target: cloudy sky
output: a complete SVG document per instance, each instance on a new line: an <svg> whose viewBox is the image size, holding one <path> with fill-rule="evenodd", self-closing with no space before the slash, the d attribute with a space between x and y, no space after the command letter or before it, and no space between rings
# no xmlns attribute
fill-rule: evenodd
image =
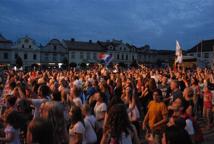
<svg viewBox="0 0 214 144"><path fill-rule="evenodd" d="M39 43L45 43L52 38L67 39L74 38L78 40L88 41L90 39L95 41L100 40L108 40L113 38L121 40L138 46L142 46L148 43L152 48L161 49L175 49L175 40L179 40L183 48L187 49L191 47L199 41L203 39L210 39L214 38L214 0L0 0L0 32L6 37L15 41L20 37L25 35L29 35Z"/></svg>

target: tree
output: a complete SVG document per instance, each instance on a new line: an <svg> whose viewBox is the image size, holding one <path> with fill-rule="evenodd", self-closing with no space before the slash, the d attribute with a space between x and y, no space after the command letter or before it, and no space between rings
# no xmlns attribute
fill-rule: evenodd
<svg viewBox="0 0 214 144"><path fill-rule="evenodd" d="M18 69L22 67L23 66L23 62L21 57L19 56L17 56L16 61L16 66Z"/></svg>

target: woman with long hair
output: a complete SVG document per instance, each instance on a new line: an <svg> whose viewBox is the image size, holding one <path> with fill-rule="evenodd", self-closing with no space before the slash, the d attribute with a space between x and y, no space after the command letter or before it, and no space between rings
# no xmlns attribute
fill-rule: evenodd
<svg viewBox="0 0 214 144"><path fill-rule="evenodd" d="M52 102L48 102L44 103L41 107L41 117L48 120L50 123L52 127L53 131L54 144L63 144L68 142L68 134L66 129L66 125L64 113L64 107L61 103L53 101Z"/></svg>
<svg viewBox="0 0 214 144"><path fill-rule="evenodd" d="M125 105L121 104L117 104L113 106L112 106L109 112L107 120L104 129L104 133L101 142L101 144L121 144L119 143L139 144L139 141L135 127L131 125L131 124L129 120Z"/></svg>
<svg viewBox="0 0 214 144"><path fill-rule="evenodd" d="M86 138L85 134L86 132L85 125L82 113L80 107L74 106L72 106L69 113L71 119L71 123L69 129L69 144L86 144Z"/></svg>

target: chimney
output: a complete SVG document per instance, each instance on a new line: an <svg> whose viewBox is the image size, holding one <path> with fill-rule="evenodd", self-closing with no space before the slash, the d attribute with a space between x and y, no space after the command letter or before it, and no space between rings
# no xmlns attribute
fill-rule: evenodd
<svg viewBox="0 0 214 144"><path fill-rule="evenodd" d="M76 40L73 38L71 38L71 41L74 42Z"/></svg>
<svg viewBox="0 0 214 144"><path fill-rule="evenodd" d="M92 40L89 40L89 43L92 43Z"/></svg>

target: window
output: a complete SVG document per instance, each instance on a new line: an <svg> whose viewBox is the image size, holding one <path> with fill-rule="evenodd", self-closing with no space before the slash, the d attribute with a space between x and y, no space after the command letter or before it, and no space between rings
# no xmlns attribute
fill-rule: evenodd
<svg viewBox="0 0 214 144"><path fill-rule="evenodd" d="M35 60L37 59L37 55L35 53L33 56L34 61Z"/></svg>
<svg viewBox="0 0 214 144"><path fill-rule="evenodd" d="M53 54L53 61L57 61L57 54Z"/></svg>
<svg viewBox="0 0 214 144"><path fill-rule="evenodd" d="M16 54L15 52L14 58L16 59L18 56L17 52Z"/></svg>
<svg viewBox="0 0 214 144"><path fill-rule="evenodd" d="M22 45L22 48L24 48L24 45Z"/></svg>
<svg viewBox="0 0 214 144"><path fill-rule="evenodd" d="M93 59L96 60L97 58L97 54L95 53L93 53Z"/></svg>
<svg viewBox="0 0 214 144"><path fill-rule="evenodd" d="M31 48L31 45L29 45L29 48Z"/></svg>
<svg viewBox="0 0 214 144"><path fill-rule="evenodd" d="M47 52L45 55L45 60L48 61L49 59L49 54Z"/></svg>
<svg viewBox="0 0 214 144"><path fill-rule="evenodd" d="M126 55L126 60L128 60L128 55Z"/></svg>
<svg viewBox="0 0 214 144"><path fill-rule="evenodd" d="M195 55L191 53L191 54L188 55L193 56Z"/></svg>
<svg viewBox="0 0 214 144"><path fill-rule="evenodd" d="M118 53L117 56L118 61L120 58Z"/></svg>
<svg viewBox="0 0 214 144"><path fill-rule="evenodd" d="M90 52L87 52L87 59L90 59Z"/></svg>
<svg viewBox="0 0 214 144"><path fill-rule="evenodd" d="M134 56L132 54L132 60L134 60Z"/></svg>
<svg viewBox="0 0 214 144"><path fill-rule="evenodd" d="M27 39L25 39L24 42L27 43L30 41Z"/></svg>
<svg viewBox="0 0 214 144"><path fill-rule="evenodd" d="M26 54L24 54L24 59L28 59L28 55Z"/></svg>
<svg viewBox="0 0 214 144"><path fill-rule="evenodd" d="M197 57L201 57L201 54L199 53L198 52Z"/></svg>
<svg viewBox="0 0 214 144"><path fill-rule="evenodd" d="M56 50L56 46L54 46L54 50Z"/></svg>
<svg viewBox="0 0 214 144"><path fill-rule="evenodd" d="M82 52L80 52L80 59L84 59L84 53Z"/></svg>
<svg viewBox="0 0 214 144"><path fill-rule="evenodd" d="M71 52L71 59L75 59L75 52Z"/></svg>
<svg viewBox="0 0 214 144"><path fill-rule="evenodd" d="M124 55L122 53L122 61L124 59Z"/></svg>
<svg viewBox="0 0 214 144"><path fill-rule="evenodd" d="M209 58L209 53L204 53L204 58Z"/></svg>
<svg viewBox="0 0 214 144"><path fill-rule="evenodd" d="M8 53L4 53L4 59L8 59Z"/></svg>

